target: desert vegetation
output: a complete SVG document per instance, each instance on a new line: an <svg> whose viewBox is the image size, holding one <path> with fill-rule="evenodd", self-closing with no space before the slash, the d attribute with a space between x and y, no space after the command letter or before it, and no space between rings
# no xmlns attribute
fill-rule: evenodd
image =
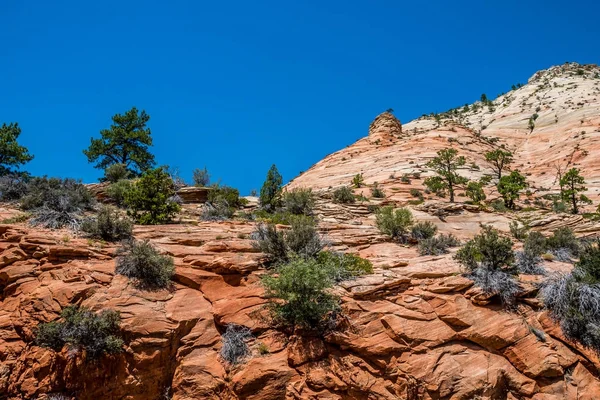
<svg viewBox="0 0 600 400"><path fill-rule="evenodd" d="M134 280L137 285L144 288L153 289L158 289L167 287L171 283L171 278L174 272L174 263L172 257L160 254L154 246L149 241L138 241L132 240L126 242L118 249L115 272Z"/></svg>
<svg viewBox="0 0 600 400"><path fill-rule="evenodd" d="M63 309L59 320L45 323L38 324L35 341L37 345L59 351L66 346L73 351L84 351L88 360L96 359L105 354L114 354L122 351L123 341L120 337L120 316L118 312L111 310L106 310L96 313L84 307L68 306Z"/></svg>

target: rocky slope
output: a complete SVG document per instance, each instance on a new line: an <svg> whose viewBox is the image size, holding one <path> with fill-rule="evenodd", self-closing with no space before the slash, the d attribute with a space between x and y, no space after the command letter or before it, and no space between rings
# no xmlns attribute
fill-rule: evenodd
<svg viewBox="0 0 600 400"><path fill-rule="evenodd" d="M490 172L484 161L484 153L495 148L503 147L514 153L515 164L511 166L527 176L533 192L539 195L558 189L556 178L556 165L563 167L579 167L583 172L589 189L586 194L596 202L600 199L600 159L596 157L600 144L600 67L593 65L582 65L571 63L536 72L525 85L500 96L487 105L480 102L435 116L425 116L402 126L393 114L384 112L371 123L368 136L345 148L328 156L291 182L289 187L307 187L325 189L349 184L353 175L362 173L367 184L379 183L385 189L389 199L398 201L410 199L408 192L411 187L422 188L422 179L430 174L424 167L438 150L448 147L456 148L469 161L462 172L466 177L475 178ZM411 175L416 172L421 173L421 178L413 180L412 185L403 184L400 180L403 174ZM474 162L479 168L471 167Z"/></svg>
<svg viewBox="0 0 600 400"><path fill-rule="evenodd" d="M80 238L67 231L44 231L21 224L0 225L0 399L44 399L48 393L60 393L76 399L410 399L524 399L547 400L600 398L599 359L595 354L566 339L538 304L535 285L542 277L521 275L522 292L515 312L508 312L473 287L449 254L442 256L419 256L415 247L390 242L377 231L369 205L384 203L407 204L410 188L421 186L422 177L404 185L398 178L424 164L436 149L452 144L474 159L493 146L475 134L479 123L488 125L483 134L496 137L519 155L516 160L537 187L550 187L551 167L561 134L555 126L518 127L520 119L496 104L496 123L483 110L440 120L424 118L402 126L391 114L383 114L372 123L370 136L327 158L290 184L320 188L347 184L353 174L362 171L368 183L379 181L387 192L387 198L349 205L334 204L327 190L319 193L316 206L321 231L335 249L355 253L374 262L374 274L343 283L334 290L342 297L346 319L345 328L322 338L291 336L271 328L262 317L265 301L259 280L264 271L261 254L253 250L249 236L256 223L243 221L195 222L196 205L185 205L181 224L135 228L135 237L150 240L161 252L174 256L176 272L171 290L142 291L115 273L115 246ZM121 312L125 353L86 363L79 354L58 353L36 346L32 341L36 324L56 319L62 307L76 303L98 310L111 308ZM433 221L441 231L466 239L478 232L480 223L490 223L505 231L511 219L526 219L533 228L548 232L560 226L572 226L582 235L596 234L599 224L579 216L559 215L538 210L502 215L460 203L453 204L433 198L412 207L415 219ZM250 327L252 355L241 365L231 366L220 359L221 335L230 322ZM557 124L566 129L586 129L585 138L570 138L567 143L581 142L593 149L600 111L587 114L583 124L561 113ZM582 78L573 65L536 74L529 85L539 85L546 79L585 84L593 91L600 79ZM571 163L578 162L585 171L591 196L594 192L594 156L573 157ZM548 271L569 271L570 264L546 261ZM517 106L532 88L528 85L505 96L518 96ZM0 210L3 219L17 213L8 205ZM468 172L475 177L486 170Z"/></svg>

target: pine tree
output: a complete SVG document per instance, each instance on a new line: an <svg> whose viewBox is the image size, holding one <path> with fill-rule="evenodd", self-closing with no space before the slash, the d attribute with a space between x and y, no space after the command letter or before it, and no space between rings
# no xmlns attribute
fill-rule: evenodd
<svg viewBox="0 0 600 400"><path fill-rule="evenodd" d="M0 175L5 175L11 173L13 168L17 168L33 159L33 155L30 155L27 148L18 144L17 139L21 133L21 129L18 125L18 123L12 123L8 124L4 123L0 128Z"/></svg>
<svg viewBox="0 0 600 400"><path fill-rule="evenodd" d="M268 211L274 211L280 203L282 187L282 177L279 173L275 164L273 164L269 170L265 181L260 191L260 195L259 199L261 207Z"/></svg>
<svg viewBox="0 0 600 400"><path fill-rule="evenodd" d="M83 151L90 163L95 162L95 168L104 169L114 164L124 164L130 172L137 176L155 165L154 157L147 148L152 145L151 130L145 126L151 117L143 110L138 112L135 106L124 114L117 114L112 117L113 123L109 129L102 130L100 139L91 138L91 143L89 148Z"/></svg>
<svg viewBox="0 0 600 400"><path fill-rule="evenodd" d="M561 193L561 198L565 201L571 203L572 211L573 215L579 213L578 203L591 203L591 200L587 196L579 193L588 190L584 185L585 183L584 177L580 175L580 170L576 168L572 168L564 174L560 179Z"/></svg>
<svg viewBox="0 0 600 400"><path fill-rule="evenodd" d="M454 203L454 192L457 186L466 184L468 180L460 175L455 171L460 167L465 165L466 161L463 156L457 156L457 150L450 148L438 150L437 156L427 163L427 167L432 169L437 175L426 179L424 183L429 189L436 193L440 194L448 190L450 197L450 201Z"/></svg>
<svg viewBox="0 0 600 400"><path fill-rule="evenodd" d="M485 159L488 163L493 171L496 175L499 181L502 177L502 171L506 169L508 165L512 163L513 159L513 155L510 151L506 151L499 149L498 149L485 153Z"/></svg>

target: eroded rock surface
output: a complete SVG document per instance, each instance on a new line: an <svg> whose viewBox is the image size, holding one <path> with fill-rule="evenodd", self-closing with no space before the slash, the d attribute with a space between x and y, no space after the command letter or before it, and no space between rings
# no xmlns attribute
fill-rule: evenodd
<svg viewBox="0 0 600 400"><path fill-rule="evenodd" d="M508 312L471 285L450 255L419 256L416 247L389 242L376 228L371 205L408 204L417 220L434 222L442 233L452 233L464 241L478 232L481 223L491 224L505 233L515 214L500 214L462 203L452 204L428 195L422 204L409 204L412 189L423 189L424 165L438 149L452 145L482 166L482 152L495 146L480 136L494 136L516 154L517 166L535 183L533 192L542 194L553 188L552 163L564 160L585 170L589 197L598 200L600 167L594 154L600 122L599 81L589 68L583 76L558 67L536 74L529 84L496 100L494 112L487 107L465 113L457 120L422 118L402 126L389 112L381 115L372 123L369 137L324 159L289 185L319 188L316 209L320 229L333 249L355 253L374 262L375 273L339 284L334 290L341 298L345 317L343 328L324 337L290 335L270 327L264 316L265 300L259 277L264 273L263 256L252 248L250 234L256 226L253 222L197 222L198 206L186 204L180 224L134 228L136 238L150 240L162 253L174 256L176 268L172 288L156 291L142 291L122 276L114 275L116 246L79 238L67 232L33 229L22 224L0 225L0 399L40 399L49 393L62 393L78 399L322 399L404 399L408 400L459 399L524 399L547 400L600 398L599 360L595 354L566 339L557 325L541 310L534 283L541 277L520 276L524 288L515 311ZM81 304L95 310L111 308L121 312L124 353L89 363L78 352L56 352L34 345L36 325L57 319L61 309L70 304ZM518 214L534 229L547 232L562 226L571 226L581 235L597 234L599 223L580 217L535 210ZM346 205L334 204L328 188L345 184L360 171L369 185L377 180L386 193L386 198ZM220 359L221 336L229 322L243 325L252 330L251 357L233 367ZM549 271L570 271L569 263L545 262ZM540 106L534 129L528 128L527 119ZM461 171L474 178L488 171L484 168ZM0 211L4 219L18 214L7 206ZM400 176L410 174L410 183L402 183Z"/></svg>

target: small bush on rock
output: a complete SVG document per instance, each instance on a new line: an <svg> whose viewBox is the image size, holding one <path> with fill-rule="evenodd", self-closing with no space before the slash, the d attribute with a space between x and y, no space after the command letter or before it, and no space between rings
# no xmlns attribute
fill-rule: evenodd
<svg viewBox="0 0 600 400"><path fill-rule="evenodd" d="M280 230L278 230L274 224L259 224L251 236L253 240L252 244L254 249L265 254L271 262L276 263L287 261L288 257L288 249L285 241L284 232Z"/></svg>
<svg viewBox="0 0 600 400"><path fill-rule="evenodd" d="M419 242L418 250L420 255L436 255L447 254L449 248L458 246L460 242L454 235L450 234L440 234L440 235L425 239Z"/></svg>
<svg viewBox="0 0 600 400"><path fill-rule="evenodd" d="M325 244L318 232L315 222L310 218L301 216L297 216L296 218L292 219L291 228L284 233L285 241L288 248L292 252L303 257L314 257L324 248Z"/></svg>
<svg viewBox="0 0 600 400"><path fill-rule="evenodd" d="M516 260L516 265L519 272L524 274L545 275L546 271L542 265L542 255L546 250L546 238L540 233L536 231L532 231L527 236L524 241L523 251L515 252Z"/></svg>
<svg viewBox="0 0 600 400"><path fill-rule="evenodd" d="M110 242L123 240L131 238L133 225L128 219L122 217L116 208L109 206L102 206L96 218L90 218L83 221L81 229L88 236L92 238L105 240Z"/></svg>
<svg viewBox="0 0 600 400"><path fill-rule="evenodd" d="M78 181L71 179L49 178L44 177L40 178L34 178L29 182L26 195L21 198L21 208L27 210L31 210L32 216L30 220L30 224L41 226L52 229L58 229L66 226L74 230L78 229L81 223L81 215L83 211L92 209L95 200L90 192Z"/></svg>
<svg viewBox="0 0 600 400"><path fill-rule="evenodd" d="M232 323L233 324L228 324L225 332L222 336L222 347L220 353L221 357L231 365L236 365L242 362L251 353L247 343L252 337L250 329L244 326L237 325Z"/></svg>
<svg viewBox="0 0 600 400"><path fill-rule="evenodd" d="M21 207L25 210L32 210L44 207L44 206L54 210L60 210L66 207L73 210L86 210L91 209L95 202L93 195L89 192L85 186L78 181L68 178L64 179L58 178L36 177L29 181L26 195L21 198Z"/></svg>
<svg viewBox="0 0 600 400"><path fill-rule="evenodd" d="M546 275L546 271L542 264L542 260L541 255L536 255L530 252L524 251L516 251L515 254L515 264L519 272L523 274L542 275Z"/></svg>
<svg viewBox="0 0 600 400"><path fill-rule="evenodd" d="M355 196L352 190L352 189L347 186L343 186L333 191L333 198L335 203L346 204L354 203L356 200Z"/></svg>
<svg viewBox="0 0 600 400"><path fill-rule="evenodd" d="M154 288L163 288L168 286L174 271L174 263L172 257L160 254L148 241L128 241L118 250L118 254L115 273L117 273L137 280L139 285L143 287Z"/></svg>
<svg viewBox="0 0 600 400"><path fill-rule="evenodd" d="M79 350L85 350L88 359L96 359L105 354L114 354L122 351L123 342L119 335L120 314L112 310L105 310L97 314L83 307L69 306L63 309L60 320L37 325L36 342L39 346L47 347L59 352L66 344L70 349Z"/></svg>
<svg viewBox="0 0 600 400"><path fill-rule="evenodd" d="M314 197L311 189L306 189L298 188L283 193L282 200L283 208L288 212L295 215L312 215L314 204Z"/></svg>
<svg viewBox="0 0 600 400"><path fill-rule="evenodd" d="M385 193L378 185L376 181L371 189L371 194L373 198L385 198Z"/></svg>
<svg viewBox="0 0 600 400"><path fill-rule="evenodd" d="M376 225L382 233L389 236L393 239L403 242L406 240L409 230L414 222L411 211L405 208L394 209L393 205L380 208L376 214Z"/></svg>
<svg viewBox="0 0 600 400"><path fill-rule="evenodd" d="M330 271L330 275L335 282L339 282L356 277L373 273L373 267L371 262L353 254L328 251L323 251L318 254L316 259L322 266Z"/></svg>
<svg viewBox="0 0 600 400"><path fill-rule="evenodd" d="M411 236L416 240L422 240L432 238L436 234L438 229L436 225L431 222L428 221L424 222L419 222L413 225L411 229Z"/></svg>
<svg viewBox="0 0 600 400"><path fill-rule="evenodd" d="M132 191L133 183L129 180L120 180L116 182L111 184L110 184L106 190L107 196L119 207L125 207L125 200L128 192Z"/></svg>
<svg viewBox="0 0 600 400"><path fill-rule="evenodd" d="M509 238L501 237L498 232L490 226L484 226L481 233L465 244L457 253L454 258L467 269L467 276L474 281L475 285L481 288L485 293L499 296L504 304L511 305L520 289L515 277L518 272L514 264L515 257L512 247L512 243Z"/></svg>
<svg viewBox="0 0 600 400"><path fill-rule="evenodd" d="M528 235L524 242L524 251L534 255L539 256L545 252L547 247L546 240L545 236L540 233L541 232L533 231L528 234Z"/></svg>
<svg viewBox="0 0 600 400"><path fill-rule="evenodd" d="M423 193L419 190L414 188L410 190L410 195L413 197L417 198L422 201L424 200L424 198Z"/></svg>
<svg viewBox="0 0 600 400"><path fill-rule="evenodd" d="M580 258L570 274L555 276L545 282L540 290L540 296L549 312L551 317L559 323L566 337L577 341L600 354L600 242L596 241L583 247L581 251Z"/></svg>
<svg viewBox="0 0 600 400"><path fill-rule="evenodd" d="M115 183L121 180L125 180L130 178L132 174L127 168L125 164L113 164L107 167L104 171L104 176L103 180L108 182Z"/></svg>
<svg viewBox="0 0 600 400"><path fill-rule="evenodd" d="M201 217L202 220L211 221L215 221L231 219L235 215L235 211L247 203L247 200L239 196L239 190L231 187L216 184L211 187L208 196L207 203L204 205Z"/></svg>
<svg viewBox="0 0 600 400"><path fill-rule="evenodd" d="M274 224L259 224L252 235L253 241L253 247L260 252L265 253L271 262L276 263L285 262L289 260L289 254L291 253L305 258L314 257L326 246L317 231L315 223L311 218L304 216L295 216L291 221L290 229L283 231L277 230Z"/></svg>
<svg viewBox="0 0 600 400"><path fill-rule="evenodd" d="M144 225L149 225L162 224L170 221L181 208L176 202L172 201L173 196L176 194L174 184L170 175L162 168L156 168L145 172L133 185L131 189L125 195L125 203L128 208L128 214L133 218L135 222Z"/></svg>
<svg viewBox="0 0 600 400"><path fill-rule="evenodd" d="M364 179L362 173L358 173L360 174L355 175L352 180L352 185L356 188L361 188L364 184Z"/></svg>
<svg viewBox="0 0 600 400"><path fill-rule="evenodd" d="M13 201L21 199L22 197L26 195L28 188L28 178L27 174L17 173L10 173L6 175L0 176L0 201Z"/></svg>
<svg viewBox="0 0 600 400"><path fill-rule="evenodd" d="M547 246L551 254L553 254L558 261L567 262L571 262L573 256L577 256L580 248L580 244L573 231L567 227L561 227L553 232L552 236L548 237L546 241Z"/></svg>
<svg viewBox="0 0 600 400"><path fill-rule="evenodd" d="M511 221L509 224L509 229L513 237L514 238L518 240L522 240L526 238L527 236L527 230L528 230L527 226L520 226L518 222L516 221Z"/></svg>
<svg viewBox="0 0 600 400"><path fill-rule="evenodd" d="M276 273L264 276L262 282L266 289L265 293L268 298L272 299L268 306L274 323L294 328L299 328L309 330L322 330L326 329L330 321L340 309L338 297L327 291L334 283L329 270L313 259L296 258L276 269Z"/></svg>
<svg viewBox="0 0 600 400"><path fill-rule="evenodd" d="M205 187L209 185L210 181L210 175L206 167L203 168L205 169L198 169L198 168L193 170L193 176L194 186L201 187Z"/></svg>
<svg viewBox="0 0 600 400"><path fill-rule="evenodd" d="M221 221L230 219L234 216L235 212L234 208L228 206L226 202L222 201L218 201L212 203L208 202L204 204L201 215L201 219L205 221Z"/></svg>
<svg viewBox="0 0 600 400"><path fill-rule="evenodd" d="M239 190L235 188L224 185L214 184L216 185L211 186L211 189L208 194L208 202L213 203L221 203L225 204L229 207L236 209L241 207L247 204L247 200L240 197Z"/></svg>

